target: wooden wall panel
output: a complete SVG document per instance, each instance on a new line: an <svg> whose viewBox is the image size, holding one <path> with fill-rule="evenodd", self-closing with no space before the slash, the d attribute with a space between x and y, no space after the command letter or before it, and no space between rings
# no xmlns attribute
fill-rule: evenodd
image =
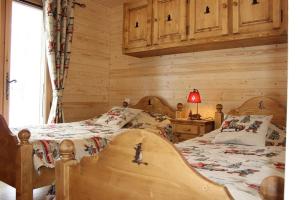
<svg viewBox="0 0 300 200"><path fill-rule="evenodd" d="M109 19L110 10L101 4L96 0L81 0L80 3L84 3L88 6L85 8L75 7L75 21L73 42L70 68L64 94L64 103L63 103L66 121L73 121L85 119L96 116L107 110L108 104L109 63L110 59L110 40L108 27L110 26Z"/></svg>
<svg viewBox="0 0 300 200"><path fill-rule="evenodd" d="M271 96L278 99L282 104L286 105L287 99L287 44L261 46L208 51L143 58L130 57L122 54L122 44L123 8L121 3L112 5L102 5L100 0L81 0L87 5L86 9L76 8L75 17L75 28L70 69L65 91L64 102L65 116L68 122L92 117L108 110L110 106L119 105L128 96L132 103L136 103L144 95L157 95L167 100L174 108L179 101L184 103L195 111L197 106L186 104L186 97L189 91L195 88L199 89L204 102L200 104L200 113L205 117L213 117L215 110L215 104L220 103L224 104L224 111L228 110L239 105L247 99L255 96L264 95Z"/></svg>
<svg viewBox="0 0 300 200"><path fill-rule="evenodd" d="M174 108L178 102L182 102L186 104L186 97L189 91L195 88L199 89L202 96L203 102L199 106L199 110L204 117L213 117L215 110L215 106L218 102L224 104L224 110L226 111L239 105L247 99L256 96L262 95L271 96L277 99L284 105L286 105L287 99L287 44L259 46L253 47L208 51L154 57L144 58L136 58L122 55L122 23L123 11L122 6L118 6L111 9L111 28L110 33L111 39L110 48L111 50L109 94L109 101L110 105L119 104L125 97L129 97L134 104L141 97L145 95L157 95L167 100ZM196 105L191 105L192 110L196 110Z"/></svg>

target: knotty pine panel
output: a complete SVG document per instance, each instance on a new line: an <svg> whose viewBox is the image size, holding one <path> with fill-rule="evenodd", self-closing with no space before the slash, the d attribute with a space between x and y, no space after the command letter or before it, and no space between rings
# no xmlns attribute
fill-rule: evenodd
<svg viewBox="0 0 300 200"><path fill-rule="evenodd" d="M85 119L96 116L108 110L109 71L110 53L110 33L108 28L110 23L109 21L110 9L104 6L97 0L81 0L80 3L84 3L88 6L85 8L75 7L75 18L74 33L70 66L68 77L65 88L63 104L65 114L65 118L67 122Z"/></svg>
<svg viewBox="0 0 300 200"><path fill-rule="evenodd" d="M287 44L271 45L229 49L197 52L144 58L138 58L127 56L122 54L122 35L123 11L122 6L118 6L111 9L110 28L110 61L109 106L118 105L125 98L130 98L132 103L136 103L142 96L149 95L156 95L161 97L175 107L178 102L184 103L187 111L188 109L196 110L196 105L187 105L186 97L191 89L196 88L200 91L203 101L199 106L200 114L205 117L214 117L216 103L223 103L225 112L232 108L236 107L249 98L262 95L274 97L286 106L287 98Z"/></svg>

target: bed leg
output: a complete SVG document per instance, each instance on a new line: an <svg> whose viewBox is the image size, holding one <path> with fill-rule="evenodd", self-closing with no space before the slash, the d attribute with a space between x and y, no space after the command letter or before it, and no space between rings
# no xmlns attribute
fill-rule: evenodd
<svg viewBox="0 0 300 200"><path fill-rule="evenodd" d="M60 145L60 157L61 159L56 162L55 166L55 170L56 190L56 199L59 200L70 200L69 185L70 176L69 171L69 167L75 164L76 164L76 160L74 158L74 152L75 148L74 147L74 143L70 140L63 140L61 144Z"/></svg>
<svg viewBox="0 0 300 200"><path fill-rule="evenodd" d="M16 164L17 168L16 177L16 199L19 200L32 200L33 198L33 184L32 180L33 164L33 160L32 156L33 152L33 148L31 144L29 143L30 133L28 130L21 130L18 134L19 140L20 138L20 143L18 147L17 154Z"/></svg>

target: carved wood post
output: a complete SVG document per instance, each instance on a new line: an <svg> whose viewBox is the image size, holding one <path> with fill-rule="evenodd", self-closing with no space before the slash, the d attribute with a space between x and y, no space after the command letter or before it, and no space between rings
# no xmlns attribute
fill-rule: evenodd
<svg viewBox="0 0 300 200"><path fill-rule="evenodd" d="M216 105L216 109L217 111L215 113L215 129L216 129L220 128L224 119L224 113L222 111L223 107L222 104L218 104Z"/></svg>
<svg viewBox="0 0 300 200"><path fill-rule="evenodd" d="M59 200L68 200L70 199L69 192L69 178L70 180L69 173L69 167L74 164L76 164L76 160L74 160L74 149L75 151L74 143L70 140L63 140L60 145L60 158L61 159L56 162L55 172L56 184L56 199Z"/></svg>
<svg viewBox="0 0 300 200"><path fill-rule="evenodd" d="M18 146L16 161L16 170L17 168L16 177L16 199L19 200L32 200L33 198L33 185L32 181L33 163L33 156L32 158L33 149L32 145L29 143L30 133L28 130L21 130L18 134L19 140L20 138L20 143Z"/></svg>

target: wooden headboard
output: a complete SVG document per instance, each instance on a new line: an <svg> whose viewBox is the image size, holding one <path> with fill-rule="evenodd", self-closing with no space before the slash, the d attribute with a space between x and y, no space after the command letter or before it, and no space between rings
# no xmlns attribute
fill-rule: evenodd
<svg viewBox="0 0 300 200"><path fill-rule="evenodd" d="M147 97L143 97L136 105L130 106L130 107L143 110L149 112L159 113L167 115L172 118L175 118L175 110L164 101L158 97L154 96L145 96Z"/></svg>
<svg viewBox="0 0 300 200"><path fill-rule="evenodd" d="M235 109L230 110L227 114L236 115L273 115L272 122L274 124L280 127L285 127L286 125L286 108L273 98L263 96L261 97L255 97L250 99L245 102L239 107Z"/></svg>

